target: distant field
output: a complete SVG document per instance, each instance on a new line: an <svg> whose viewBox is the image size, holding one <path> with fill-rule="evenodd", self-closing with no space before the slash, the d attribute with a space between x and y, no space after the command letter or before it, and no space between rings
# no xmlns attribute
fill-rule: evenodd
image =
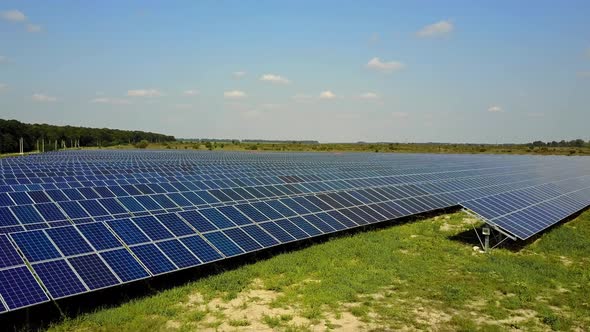
<svg viewBox="0 0 590 332"><path fill-rule="evenodd" d="M457 154L516 154L551 155L590 155L590 147L530 147L526 145L479 145L457 144L428 144L406 143L337 143L315 144L291 143L222 143L218 142L209 146L202 143L194 143L177 141L165 143L149 143L144 149L158 150L165 149L188 150L242 151L272 151L295 152L361 152L384 153L424 153ZM81 149L137 149L137 146L130 144L101 147L84 147ZM18 156L18 153L0 154L0 157ZM24 154L33 154L38 153L35 151Z"/></svg>
<svg viewBox="0 0 590 332"><path fill-rule="evenodd" d="M520 250L497 249L488 255L472 250L473 243L457 240L457 234L467 235L477 221L461 212L346 236L336 236L328 241L200 279L195 275L195 281L114 307L67 319L50 327L50 331L159 331L242 330L319 331L336 329L359 330L456 330L460 331L547 330L567 330L588 331L590 325L590 210L575 219L552 230Z"/></svg>
<svg viewBox="0 0 590 332"><path fill-rule="evenodd" d="M525 145L514 145L510 146L500 145L476 145L454 144L443 145L439 144L384 143L380 144L358 143L325 144L277 143L241 143L237 144L229 143L216 143L209 148L201 143L175 142L161 144L157 143L152 143L147 146L147 149L155 149L206 150L211 149L216 150L239 151L281 151L328 152L387 152L410 153L452 153L479 154L483 153L488 154L526 154L549 155L590 155L590 147L540 147L530 148ZM108 148L117 149L125 149L136 148L132 145L119 145Z"/></svg>

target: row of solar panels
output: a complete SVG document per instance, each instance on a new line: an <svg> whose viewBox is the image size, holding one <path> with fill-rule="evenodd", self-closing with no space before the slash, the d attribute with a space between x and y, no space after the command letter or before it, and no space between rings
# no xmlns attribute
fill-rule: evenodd
<svg viewBox="0 0 590 332"><path fill-rule="evenodd" d="M397 201L386 200L378 203L364 203L351 196L342 196L330 206L323 200L301 197L257 203L130 218L14 233L0 236L0 310L13 310L35 304L113 286L218 260L302 239L454 205L445 200L444 195L429 195L419 199L413 198ZM558 186L543 185L523 190L531 195L538 194L552 195ZM569 198L587 199L590 188L575 190ZM572 214L584 206L579 203L568 207ZM14 245L20 250L32 270L28 269ZM512 199L521 199L526 196L513 193ZM589 185L586 179L577 179Z"/></svg>
<svg viewBox="0 0 590 332"><path fill-rule="evenodd" d="M307 194L314 190L321 197L328 197L323 193L345 190L355 187L371 190L373 188L382 192L365 193L369 195L397 199L420 196L435 193L448 192L490 187L475 193L477 197L495 193L489 191L492 187L497 189L499 184L522 180L522 173L487 177L483 177L434 182L427 187L424 183L419 186L409 184L392 187L387 178L364 181L352 181L336 187L337 182L332 183L332 187L318 184L309 188L302 185L291 185L250 187L205 191L183 191L176 187L170 187L178 191L171 193L147 195L132 185L122 186L87 188L41 191L4 193L5 197L0 194L0 232L4 233L65 225L72 221L76 224L150 213L172 212L176 210L236 203L244 201L254 201L280 197L290 197ZM453 198L455 203L474 197L467 192ZM547 181L547 178L538 179L530 178L522 183ZM351 190L353 194L359 193L359 190Z"/></svg>
<svg viewBox="0 0 590 332"><path fill-rule="evenodd" d="M444 207L450 205L436 196L428 196L419 200L411 198L400 202L387 201L379 203L365 204L349 196L347 201L342 198L332 204L342 206L336 210L321 200L301 197L279 201L271 201L158 215L119 219L69 226L0 235L1 255L0 264L0 298L2 310L13 310L53 299L57 299L198 265L290 242ZM28 270L14 246L20 250L32 270ZM40 280L41 284L36 283L35 276Z"/></svg>
<svg viewBox="0 0 590 332"><path fill-rule="evenodd" d="M166 175L162 173L142 173L138 171L130 174L120 173L104 175L95 175L91 174L74 176L58 175L47 177L13 177L0 180L0 192L36 190L47 190L61 188L130 184L173 182L193 182L203 189L229 188L243 185L238 181L247 181L245 185L257 185L304 182L310 182L352 179L374 177L399 177L400 181L405 182L408 176L427 176L439 178L445 176L450 178L468 172L480 175L501 168L522 169L530 168L529 164L524 165L518 165L490 167L481 167L476 169L464 167L451 169L423 170L410 169L406 174L395 174L398 172L390 172L376 171L365 168L361 171L342 171L332 170L327 173L325 168L318 170L308 170L309 174L297 174L299 171L292 171L287 176L282 172L259 172L255 174L233 173L225 173L219 172L214 175L185 171L180 174Z"/></svg>
<svg viewBox="0 0 590 332"><path fill-rule="evenodd" d="M538 233L556 224L556 222L564 219L590 205L590 175L527 188L514 190L463 202L461 205L477 214L489 224L497 227L520 239L525 240Z"/></svg>

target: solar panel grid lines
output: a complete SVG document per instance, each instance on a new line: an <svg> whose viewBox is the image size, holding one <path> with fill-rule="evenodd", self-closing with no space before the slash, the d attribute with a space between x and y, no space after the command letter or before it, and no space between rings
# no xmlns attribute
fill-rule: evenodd
<svg viewBox="0 0 590 332"><path fill-rule="evenodd" d="M548 225L572 209L587 207L589 193L583 189L571 194L574 184L562 179L590 174L590 166L575 159L529 157L353 154L347 155L299 154L196 153L129 151L82 151L35 156L36 162L20 163L12 159L0 168L0 231L7 233L28 229L31 235L59 233L59 226L74 225L92 246L92 252L82 245L61 247L69 254L80 254L69 258L84 277L73 274L72 280L86 279L91 288L130 281L264 249L272 246L450 206L521 189L527 195L510 196L513 201L529 204L567 192L560 200L562 205L540 216L536 210L526 209L513 214L526 222L531 218L538 218ZM34 264L60 265L63 273L68 261L55 258ZM100 267L103 280L88 279L88 272ZM17 209L22 217L29 218L23 223L12 211L12 206L31 206ZM548 209L548 202L536 204L539 209ZM34 228L44 228L44 233L35 233ZM495 203L486 198L486 208ZM505 211L511 204L503 204L500 210ZM61 245L57 236L55 246ZM35 213L38 209L41 220Z"/></svg>
<svg viewBox="0 0 590 332"><path fill-rule="evenodd" d="M553 225L553 222L544 222L543 220L550 216L549 220L554 219L560 220L565 218L588 206L588 202L568 207L566 201L561 200L576 192L583 192L590 189L590 181L583 181L590 178L586 175L581 182L586 182L585 187L580 188L569 192L562 193L556 196L549 196L548 198L522 205L513 205L503 209L502 212L494 214L494 207L490 208L480 203L481 199L470 202L461 203L467 208L481 216L485 220L492 225L499 226L520 239L525 240L539 232ZM510 224L506 222L514 215L519 215L519 223ZM548 207L544 209L540 209L544 214L540 214L533 210L536 207L544 205ZM497 195L498 196L510 194L510 192ZM550 204L558 201L559 204ZM510 205L510 201L504 204Z"/></svg>

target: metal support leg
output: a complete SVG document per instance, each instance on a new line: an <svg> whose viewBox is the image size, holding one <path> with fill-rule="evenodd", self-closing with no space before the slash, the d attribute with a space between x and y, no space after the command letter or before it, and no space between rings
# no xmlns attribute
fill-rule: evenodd
<svg viewBox="0 0 590 332"><path fill-rule="evenodd" d="M488 253L490 249L489 247L490 233L490 229L488 226L484 226L482 229L482 233L484 236L484 248L483 248L486 253Z"/></svg>

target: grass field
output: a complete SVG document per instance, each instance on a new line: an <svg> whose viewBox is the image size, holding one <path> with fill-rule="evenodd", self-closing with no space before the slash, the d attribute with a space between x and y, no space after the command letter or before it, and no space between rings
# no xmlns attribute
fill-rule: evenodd
<svg viewBox="0 0 590 332"><path fill-rule="evenodd" d="M456 240L458 234L466 234L478 221L460 212L345 236L335 236L327 241L199 279L197 275L187 284L130 301L119 306L98 309L91 313L65 319L49 327L50 331L120 331L275 330L282 331L367 330L419 330L498 331L518 329L527 330L568 330L587 331L590 327L590 210L571 221L553 229L520 250L497 249L488 255L472 250L473 243Z"/></svg>
<svg viewBox="0 0 590 332"><path fill-rule="evenodd" d="M226 142L222 143L218 142L211 146L213 150L236 151L284 151L313 152L368 152L423 153L449 153L472 154L524 154L547 155L590 155L590 147L530 147L524 144L514 145L489 145L467 144L427 144L405 143L332 143L314 144L292 143L240 143L236 144ZM204 143L178 142L165 143L150 143L146 149L208 150ZM134 149L134 145L120 145L108 147L110 149Z"/></svg>

